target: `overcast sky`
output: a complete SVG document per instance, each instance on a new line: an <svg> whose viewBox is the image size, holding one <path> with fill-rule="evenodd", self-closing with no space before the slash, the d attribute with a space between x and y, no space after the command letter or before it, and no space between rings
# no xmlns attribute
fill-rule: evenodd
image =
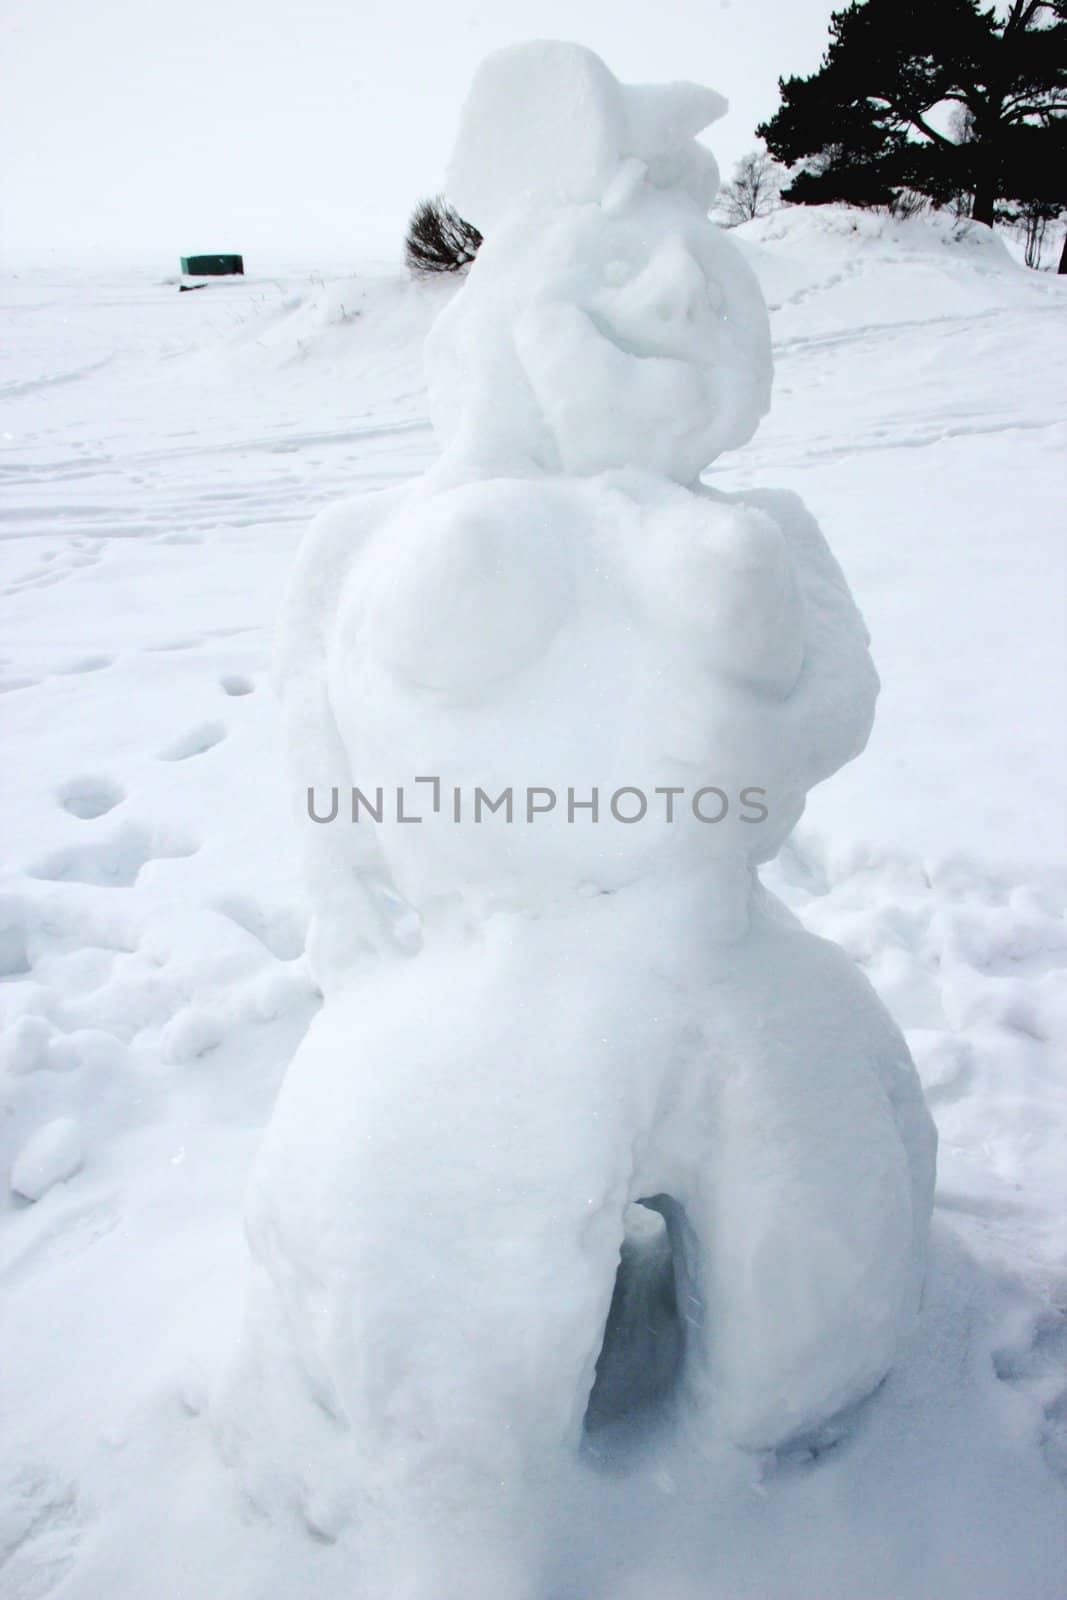
<svg viewBox="0 0 1067 1600"><path fill-rule="evenodd" d="M629 82L689 78L716 87L731 100L731 113L709 135L725 175L754 141L753 125L776 109L778 74L811 71L827 44L828 0L482 0L379 0L187 0L2 0L0 123L0 249L7 260L26 260L47 251L111 261L126 253L174 270L182 252L243 250L251 271L304 262L335 265L367 255L396 256L412 204L440 187L466 85L480 57L503 44L538 37L572 38L597 50L616 74Z"/></svg>

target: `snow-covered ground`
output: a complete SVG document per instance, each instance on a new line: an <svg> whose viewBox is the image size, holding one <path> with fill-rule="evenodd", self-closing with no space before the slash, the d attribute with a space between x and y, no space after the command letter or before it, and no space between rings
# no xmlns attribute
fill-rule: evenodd
<svg viewBox="0 0 1067 1600"><path fill-rule="evenodd" d="M238 1335L244 1284L242 1187L285 1066L318 1003L302 954L305 921L269 670L273 624L298 540L313 511L345 493L406 481L434 458L421 373L421 341L448 288L416 288L382 270L325 278L294 271L179 295L175 282L50 269L4 275L0 539L0 663L5 881L0 899L0 1278L3 1282L0 1597L242 1596L242 1600L359 1593L350 1546L254 1513L218 1456L204 1402ZM1018 268L989 236L834 211L787 211L739 231L773 309L776 403L751 446L722 460L708 480L725 489L788 485L816 514L867 617L884 688L869 751L814 794L801 827L766 878L814 930L837 941L862 965L908 1034L942 1138L933 1259L923 1316L905 1358L842 1444L820 1455L709 1460L705 1482L677 1485L651 1461L566 1513L549 1600L830 1600L1053 1600L1064 1593L1067 1455L1067 921L1063 500L1066 282Z"/></svg>

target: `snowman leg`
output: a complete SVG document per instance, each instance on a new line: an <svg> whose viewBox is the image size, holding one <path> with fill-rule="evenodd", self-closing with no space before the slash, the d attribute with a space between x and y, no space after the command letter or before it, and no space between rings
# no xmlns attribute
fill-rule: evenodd
<svg viewBox="0 0 1067 1600"><path fill-rule="evenodd" d="M712 1134L702 1163L693 1163L688 1192L680 1195L692 1234L698 1329L687 1371L697 1403L714 1409L717 1426L738 1443L764 1449L816 1431L870 1393L887 1372L917 1304L933 1173L933 1140L904 1044L872 991L835 948L797 930L758 932L736 959L734 984L719 995L706 1101Z"/></svg>
<svg viewBox="0 0 1067 1600"><path fill-rule="evenodd" d="M482 1172L470 1183L448 1162L411 1186L399 1205L377 1215L393 1239L388 1257L357 1286L360 1395L351 1409L353 1433L360 1436L370 1481L379 1485L388 1521L367 1533L382 1562L383 1591L447 1600L454 1573L457 1599L471 1595L472 1570L494 1600L522 1575L536 1574L544 1554L540 1512L577 1464L586 1408L613 1287L621 1233L621 1202L602 1191L591 1208L587 1191L577 1198L542 1186L537 1170ZM398 1516L416 1530L400 1555L392 1529Z"/></svg>
<svg viewBox="0 0 1067 1600"><path fill-rule="evenodd" d="M535 1175L501 1172L452 1187L448 1164L387 1208L368 1207L368 1223L388 1233L385 1248L360 1251L367 1269L353 1286L359 1298L355 1330L361 1379L358 1408L384 1449L398 1448L410 1464L423 1457L427 1470L495 1479L525 1477L577 1448L614 1284L622 1231L622 1199L601 1191L596 1199L544 1193Z"/></svg>
<svg viewBox="0 0 1067 1600"><path fill-rule="evenodd" d="M602 1085L577 1078L563 1051L544 1054L542 1037L524 1024L505 1063L487 1029L488 1011L480 984L463 991L464 961L443 971L421 958L396 969L396 986L426 980L419 1005L393 1003L391 968L329 1000L293 1061L258 1165L249 1206L249 1236L279 1304L279 1320L295 1342L309 1400L333 1419L355 1517L384 1529L416 1520L450 1548L464 1527L476 1541L523 1522L522 1499L536 1480L555 1481L576 1458L619 1260L629 1167ZM310 1476L336 1481L334 1458L326 1455ZM377 1542L383 1551L399 1541L383 1532ZM553 1072L568 1086L551 1088Z"/></svg>

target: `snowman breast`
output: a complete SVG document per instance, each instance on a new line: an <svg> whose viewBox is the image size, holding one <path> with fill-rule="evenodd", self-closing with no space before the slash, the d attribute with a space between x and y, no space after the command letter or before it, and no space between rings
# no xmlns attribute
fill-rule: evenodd
<svg viewBox="0 0 1067 1600"><path fill-rule="evenodd" d="M522 480L489 480L410 500L381 530L369 560L359 571L341 628L358 654L372 657L408 695L426 696L427 708L446 702L471 706L492 701L504 683L541 660L574 609L574 549L581 536L580 518L565 492Z"/></svg>
<svg viewBox="0 0 1067 1600"><path fill-rule="evenodd" d="M383 810L378 833L393 879L413 904L476 882L506 892L534 877L550 894L580 881L610 887L667 860L747 857L761 848L763 834L740 809L745 785L774 788L764 718L716 656L715 641L734 611L728 579L739 569L725 537L741 514L708 506L682 490L618 474L585 479L495 479L410 496L378 529L347 579L327 664L329 697L354 783Z"/></svg>

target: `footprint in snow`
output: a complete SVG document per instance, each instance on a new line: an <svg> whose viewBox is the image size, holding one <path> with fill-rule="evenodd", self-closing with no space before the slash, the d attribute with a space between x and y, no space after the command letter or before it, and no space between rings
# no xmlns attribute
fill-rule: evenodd
<svg viewBox="0 0 1067 1600"><path fill-rule="evenodd" d="M233 697L241 697L253 693L255 686L253 680L242 674L233 673L222 676L219 680L220 686L227 695Z"/></svg>
<svg viewBox="0 0 1067 1600"><path fill-rule="evenodd" d="M67 548L61 551L46 552L37 558L37 564L5 588L3 592L9 595L14 595L25 589L50 587L71 576L77 569L95 565L101 560L104 550L104 541L75 539L68 542Z"/></svg>
<svg viewBox="0 0 1067 1600"><path fill-rule="evenodd" d="M4 1593L34 1600L51 1592L69 1573L75 1562L79 1539L89 1519L73 1485L53 1475L47 1468L22 1468L4 1487L0 1517L0 1566Z"/></svg>
<svg viewBox="0 0 1067 1600"><path fill-rule="evenodd" d="M56 675L74 675L99 671L105 669L113 664L114 657L106 654L93 654L75 658L55 669Z"/></svg>
<svg viewBox="0 0 1067 1600"><path fill-rule="evenodd" d="M1021 1338L995 1352L993 1358L994 1371L999 1379L1023 1392L1043 1415L1040 1444L1050 1469L1067 1483L1067 1318L1060 1311L1049 1309Z"/></svg>
<svg viewBox="0 0 1067 1600"><path fill-rule="evenodd" d="M14 596L29 588L49 586L61 580L62 574L50 572L47 568L42 571L35 570L5 586L4 595Z"/></svg>
<svg viewBox="0 0 1067 1600"><path fill-rule="evenodd" d="M205 753L213 748L226 738L227 732L225 725L220 722L214 721L198 725L190 730L160 753L158 759L169 762L180 762Z"/></svg>
<svg viewBox="0 0 1067 1600"><path fill-rule="evenodd" d="M57 789L57 798L61 806L70 814L83 820L92 820L108 814L125 798L125 790L110 779L82 773L67 780Z"/></svg>
<svg viewBox="0 0 1067 1600"><path fill-rule="evenodd" d="M156 833L139 824L129 823L106 840L89 844L72 846L53 852L30 867L29 876L46 881L90 884L105 887L130 887L136 883L143 869L153 860L184 858L195 853L199 846L177 837Z"/></svg>

